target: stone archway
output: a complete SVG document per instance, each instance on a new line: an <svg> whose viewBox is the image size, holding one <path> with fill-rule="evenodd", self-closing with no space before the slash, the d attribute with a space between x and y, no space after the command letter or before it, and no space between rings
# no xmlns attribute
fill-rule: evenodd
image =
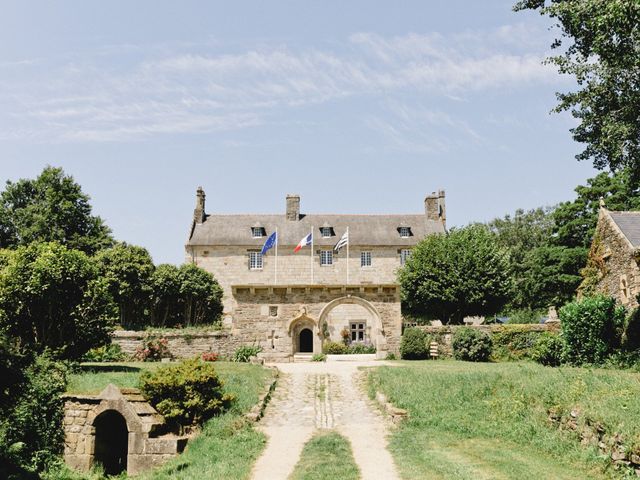
<svg viewBox="0 0 640 480"><path fill-rule="evenodd" d="M342 330L347 329L350 341L355 339L351 336L356 335L356 342L364 337L364 341L373 345L379 353L388 349L384 330L380 314L374 306L366 300L357 296L348 295L336 299L325 305L319 316L318 325L324 340L342 341ZM350 330L354 324L354 331ZM358 336L363 332L362 337Z"/></svg>
<svg viewBox="0 0 640 480"><path fill-rule="evenodd" d="M306 309L302 308L296 317L289 321L288 326L288 333L292 343L292 353L319 353L322 348L318 332L317 322L306 313Z"/></svg>
<svg viewBox="0 0 640 480"><path fill-rule="evenodd" d="M95 432L95 443L94 464L102 464L105 474L110 475L116 475L127 471L128 443L128 438L129 434L125 418L117 410L106 410L96 417L94 422Z"/></svg>

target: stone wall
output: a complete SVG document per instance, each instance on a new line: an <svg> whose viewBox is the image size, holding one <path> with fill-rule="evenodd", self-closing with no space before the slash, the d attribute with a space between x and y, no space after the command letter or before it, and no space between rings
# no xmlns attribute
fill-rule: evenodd
<svg viewBox="0 0 640 480"><path fill-rule="evenodd" d="M606 210L601 209L592 247L590 251L590 263L598 268L598 276L596 290L601 293L614 297L623 305L630 308L637 307L636 295L640 294L640 269L632 246L613 221Z"/></svg>
<svg viewBox="0 0 640 480"><path fill-rule="evenodd" d="M146 339L151 338L166 338L168 350L174 358L191 358L207 352L215 352L224 357L231 357L237 348L242 344L241 339L227 331L196 332L175 330L170 332L122 331L115 331L112 335L112 343L119 345L125 355L132 356L143 346Z"/></svg>
<svg viewBox="0 0 640 480"><path fill-rule="evenodd" d="M543 324L524 324L502 325L472 325L468 327L486 332L491 335L501 332L512 330L535 332L558 332L560 328L560 322L551 322ZM435 341L439 342L439 349L444 356L452 356L452 343L453 335L457 330L467 326L459 325L429 326L420 325L415 327L433 336Z"/></svg>

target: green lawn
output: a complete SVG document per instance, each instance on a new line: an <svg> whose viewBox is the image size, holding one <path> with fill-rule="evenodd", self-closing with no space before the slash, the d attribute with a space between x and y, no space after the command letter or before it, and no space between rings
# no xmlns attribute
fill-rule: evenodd
<svg viewBox="0 0 640 480"><path fill-rule="evenodd" d="M190 442L186 451L160 468L137 478L158 480L181 479L185 480L216 479L248 479L253 464L265 446L266 440L263 435L255 429L253 424L244 419L243 414L256 404L266 385L273 377L273 371L259 366L245 363L215 362L216 369L225 383L225 390L234 393L237 399L230 411L207 422L199 436ZM120 363L116 364L83 364L81 372L71 375L68 390L75 393L99 393L109 382L121 387L135 387L142 372L159 368L163 365L156 363ZM66 472L65 478L76 480L83 477ZM93 475L85 478L98 479L100 475ZM57 478L63 478L60 472Z"/></svg>
<svg viewBox="0 0 640 480"><path fill-rule="evenodd" d="M411 417L390 436L390 448L404 479L518 479L529 478L586 479L625 478L625 473L614 471L608 460L593 447L581 446L578 432L571 430L559 430L549 419L549 410L567 419L573 409L578 412L578 428L586 423L603 426L608 433L620 432L630 447L637 447L640 442L640 375L633 372L571 368L549 368L530 363L479 364L450 361L427 361L423 362L397 362L398 367L382 367L369 371L370 394L383 390L395 406L407 409Z"/></svg>
<svg viewBox="0 0 640 480"><path fill-rule="evenodd" d="M359 471L354 459L349 442L341 435L332 431L325 431L315 435L304 447L300 458L289 480L324 480L328 479L355 480L360 478Z"/></svg>

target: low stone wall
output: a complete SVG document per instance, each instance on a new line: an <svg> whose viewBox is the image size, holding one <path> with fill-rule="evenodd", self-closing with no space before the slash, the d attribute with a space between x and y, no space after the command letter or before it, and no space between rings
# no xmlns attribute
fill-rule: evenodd
<svg viewBox="0 0 640 480"><path fill-rule="evenodd" d="M560 332L560 322L551 322L543 324L523 324L501 325L472 325L468 327L486 332L492 336L496 334L510 331L517 332L537 332L541 333L549 331L552 332ZM439 343L439 349L441 354L447 356L452 356L452 338L456 330L468 326L460 325L428 326L419 325L415 327L433 336L435 341Z"/></svg>
<svg viewBox="0 0 640 480"><path fill-rule="evenodd" d="M120 346L123 353L129 356L133 356L139 348L143 346L145 341L151 338L159 339L163 338L167 340L167 347L173 358L191 358L207 352L213 352L225 357L231 357L238 347L242 345L241 340L228 331L193 332L176 330L171 332L124 331L120 330L112 333L112 342Z"/></svg>

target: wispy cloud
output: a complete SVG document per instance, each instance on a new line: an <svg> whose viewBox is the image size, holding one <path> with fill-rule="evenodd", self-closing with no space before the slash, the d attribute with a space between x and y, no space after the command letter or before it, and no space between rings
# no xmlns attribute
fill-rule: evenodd
<svg viewBox="0 0 640 480"><path fill-rule="evenodd" d="M463 32L452 35L433 34L386 37L371 33L356 33L332 50L300 49L279 45L231 53L206 53L210 50L220 51L221 45L180 45L177 53L168 47L144 49L134 45L105 46L89 58L81 56L49 61L38 70L29 62L0 66L13 74L0 82L0 125L4 125L3 138L39 138L43 141L120 141L174 133L203 133L251 128L269 122L274 113L285 113L295 121L295 112L307 106L368 94L375 101L397 95L439 96L462 102L470 95L493 89L516 88L533 84L557 82L557 73L542 63L541 46L530 39L535 37L525 25L510 25L486 32ZM474 139L474 130L441 113L408 111L396 105L390 108L391 118L367 117L367 124L400 145L414 121L426 125L450 125ZM447 148L436 140L428 142L410 140L404 147L435 149ZM118 54L127 54L127 62L118 63Z"/></svg>

